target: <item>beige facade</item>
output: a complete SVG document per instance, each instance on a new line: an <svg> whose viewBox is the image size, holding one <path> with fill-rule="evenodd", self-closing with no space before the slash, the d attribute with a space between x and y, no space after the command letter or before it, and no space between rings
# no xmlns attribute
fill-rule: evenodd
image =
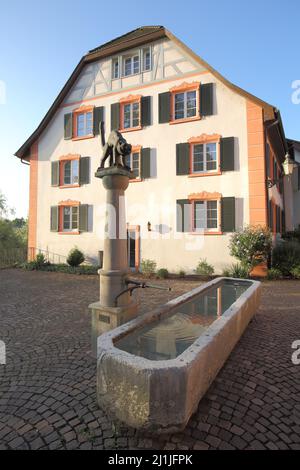
<svg viewBox="0 0 300 470"><path fill-rule="evenodd" d="M178 232L176 224L176 201L205 195L209 201L217 193L218 205L218 227L221 226L221 209L219 205L222 198L235 198L235 229L253 222L253 193L255 201L267 199L265 194L259 194L256 200L255 191L257 168L264 167L264 160L257 166L249 168L249 152L263 147L263 143L254 139L260 139L260 134L254 129L248 128L252 125L251 118L254 110L256 120L267 114L263 106L255 105L259 112L249 107L249 98L231 87L216 73L206 66L178 42L166 37L158 40L121 51L87 65L82 69L81 73L61 103L47 126L43 129L38 138L38 167L36 195L36 246L31 248L65 256L74 245L82 249L90 260L97 262L99 250L103 250L103 240L105 201L104 190L101 183L94 175L99 164L101 153L101 144L99 135L83 140L64 138L64 123L65 115L86 106L103 107L106 136L110 133L111 105L127 97L138 96L150 97L151 109L151 124L140 129L121 133L135 147L150 148L150 177L131 182L126 192L127 224L138 232L141 238L135 248L136 266L143 259L154 259L159 266L174 272L183 269L187 272L192 272L200 258L204 258L215 267L216 272L221 272L224 267L234 261L230 256L228 248L230 232L218 230L213 233ZM214 135L224 138L234 137L234 169L201 176L176 174L176 144L187 143L192 137L200 137L204 141ZM194 120L172 123L159 123L159 95L180 86L187 87L195 85L213 84L213 114ZM76 187L51 186L51 164L68 155L90 156L90 182ZM50 230L50 215L52 206L58 206L66 201L89 205L89 231L73 234ZM151 70L112 80L114 60L130 56L133 51L142 60L144 50L149 47L151 52ZM252 185L252 209L249 203L249 181ZM220 145L217 141L217 158L220 162ZM256 157L264 159L264 150ZM252 158L251 165L256 164Z"/></svg>

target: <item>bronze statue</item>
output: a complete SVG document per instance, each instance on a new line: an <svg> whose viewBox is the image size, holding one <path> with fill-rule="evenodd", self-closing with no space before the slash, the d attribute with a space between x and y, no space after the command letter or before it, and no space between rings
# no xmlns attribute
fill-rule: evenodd
<svg viewBox="0 0 300 470"><path fill-rule="evenodd" d="M111 131L111 132L106 143L105 144L104 123L101 121L100 126L101 144L102 142L103 153L100 164L100 168L104 168L105 162L109 156L109 166L121 166L125 168L130 169L125 163L125 157L131 153L132 145L128 144L126 140L119 131L115 130Z"/></svg>

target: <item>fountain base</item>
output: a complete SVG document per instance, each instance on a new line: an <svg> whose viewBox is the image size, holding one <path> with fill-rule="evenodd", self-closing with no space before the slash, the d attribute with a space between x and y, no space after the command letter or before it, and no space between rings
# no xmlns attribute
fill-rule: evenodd
<svg viewBox="0 0 300 470"><path fill-rule="evenodd" d="M134 301L125 306L114 307L110 307L104 306L98 301L93 303L88 306L91 312L92 321L91 338L92 349L92 353L95 358L97 357L97 340L100 335L125 323L126 323L137 316L137 303Z"/></svg>

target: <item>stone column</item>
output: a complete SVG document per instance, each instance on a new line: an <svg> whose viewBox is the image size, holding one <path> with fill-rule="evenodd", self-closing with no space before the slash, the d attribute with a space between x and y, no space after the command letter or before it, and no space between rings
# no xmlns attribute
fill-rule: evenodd
<svg viewBox="0 0 300 470"><path fill-rule="evenodd" d="M123 294L117 298L121 292L127 289L126 278L129 271L128 265L127 242L127 233L125 209L125 191L128 186L130 177L132 177L131 172L123 167L115 166L98 170L95 176L102 179L103 186L106 190L106 217L103 262L103 268L99 271L100 277L100 301L92 304L89 307L92 313L92 349L95 356L97 355L97 339L99 335L128 321L137 315L137 306L133 299L128 292Z"/></svg>

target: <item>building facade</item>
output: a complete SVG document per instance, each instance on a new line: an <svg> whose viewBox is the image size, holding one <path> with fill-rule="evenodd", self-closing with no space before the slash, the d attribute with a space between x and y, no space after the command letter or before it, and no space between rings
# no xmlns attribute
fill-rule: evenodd
<svg viewBox="0 0 300 470"><path fill-rule="evenodd" d="M78 246L92 262L98 263L99 252L103 249L105 194L101 181L94 177L101 155L101 139L98 125L103 122L107 139L110 130L119 129L132 147L132 153L127 160L135 175L126 192L128 239L128 261L131 268L138 270L142 259L154 259L158 266L174 272L182 269L189 273L195 268L200 258L206 258L218 272L234 260L230 257L228 246L231 233L248 224L269 226L275 235L280 236L285 226L285 187L282 165L287 149L287 145L278 109L230 83L162 26L139 28L91 51L83 57L40 125L16 153L18 157L30 163L29 256L33 258L39 250L66 256L71 247Z"/></svg>

